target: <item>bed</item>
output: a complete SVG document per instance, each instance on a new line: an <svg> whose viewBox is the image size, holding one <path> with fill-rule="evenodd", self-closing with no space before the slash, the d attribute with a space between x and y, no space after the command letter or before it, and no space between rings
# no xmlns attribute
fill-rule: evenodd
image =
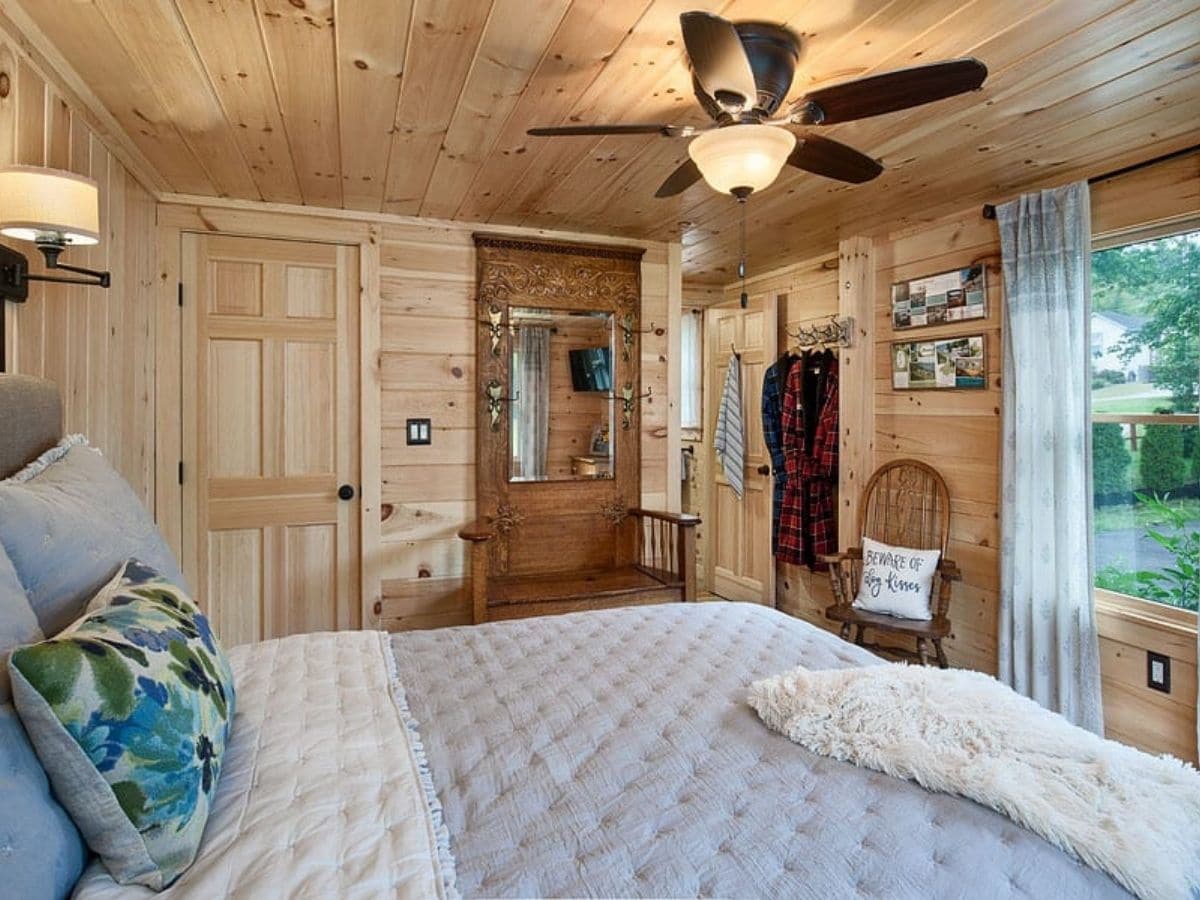
<svg viewBox="0 0 1200 900"><path fill-rule="evenodd" d="M993 897L1127 897L1108 876L1084 866L1002 816L966 800L927 792L918 786L809 753L765 728L744 700L750 681L802 664L813 669L878 664L880 659L804 622L754 604L716 602L628 608L396 635L392 639L398 670L420 730L456 858L458 886L464 896Z"/></svg>
<svg viewBox="0 0 1200 900"><path fill-rule="evenodd" d="M1113 881L982 806L809 753L764 727L744 700L750 681L796 666L823 668L882 664L867 652L776 611L751 604L712 602L633 607L393 635L365 632L299 636L235 648L230 654L240 695L230 754L196 863L163 896L496 896L977 897L1127 897ZM154 897L148 888L119 886L93 861L75 891L79 898ZM17 390L0 386L0 406L10 416L16 404L48 404L41 424L60 414L42 386ZM8 837L9 852L36 853L34 836ZM56 440L56 427L44 427L27 449ZM0 463L14 452L12 431L0 438Z"/></svg>

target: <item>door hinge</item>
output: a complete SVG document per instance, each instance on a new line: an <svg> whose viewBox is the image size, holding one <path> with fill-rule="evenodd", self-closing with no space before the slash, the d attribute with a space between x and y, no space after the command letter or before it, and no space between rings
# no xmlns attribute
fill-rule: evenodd
<svg viewBox="0 0 1200 900"><path fill-rule="evenodd" d="M183 307L184 287L183 282L179 282L178 285L177 294L178 306Z"/></svg>
<svg viewBox="0 0 1200 900"><path fill-rule="evenodd" d="M178 461L178 482L181 486L184 482L184 465L183 461Z"/></svg>

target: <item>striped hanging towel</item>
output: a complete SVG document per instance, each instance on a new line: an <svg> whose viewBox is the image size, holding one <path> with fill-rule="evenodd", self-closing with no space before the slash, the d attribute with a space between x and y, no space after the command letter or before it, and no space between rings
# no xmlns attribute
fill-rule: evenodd
<svg viewBox="0 0 1200 900"><path fill-rule="evenodd" d="M744 475L745 435L743 422L740 383L740 359L737 354L731 354L719 406L714 439L714 448L721 463L724 474L739 500L744 496Z"/></svg>

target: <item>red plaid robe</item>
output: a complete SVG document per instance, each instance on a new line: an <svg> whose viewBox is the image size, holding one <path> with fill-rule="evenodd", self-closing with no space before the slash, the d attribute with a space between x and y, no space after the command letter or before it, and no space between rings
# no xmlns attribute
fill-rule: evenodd
<svg viewBox="0 0 1200 900"><path fill-rule="evenodd" d="M803 402L806 364L794 365L789 373L782 410L782 433L787 475L780 521L777 558L782 561L823 570L826 566L818 561L819 555L837 552L837 530L834 497L838 463L838 371L836 359L826 362L814 415L806 416ZM810 426L813 430L810 452L805 452L805 434Z"/></svg>

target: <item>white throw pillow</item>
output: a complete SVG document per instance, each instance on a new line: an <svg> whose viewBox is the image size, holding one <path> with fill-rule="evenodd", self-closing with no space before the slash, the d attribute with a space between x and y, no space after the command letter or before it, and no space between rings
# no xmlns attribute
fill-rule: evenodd
<svg viewBox="0 0 1200 900"><path fill-rule="evenodd" d="M859 592L852 605L856 609L916 620L930 620L932 584L940 556L940 550L919 550L893 546L864 537L862 541L863 559L863 572Z"/></svg>

